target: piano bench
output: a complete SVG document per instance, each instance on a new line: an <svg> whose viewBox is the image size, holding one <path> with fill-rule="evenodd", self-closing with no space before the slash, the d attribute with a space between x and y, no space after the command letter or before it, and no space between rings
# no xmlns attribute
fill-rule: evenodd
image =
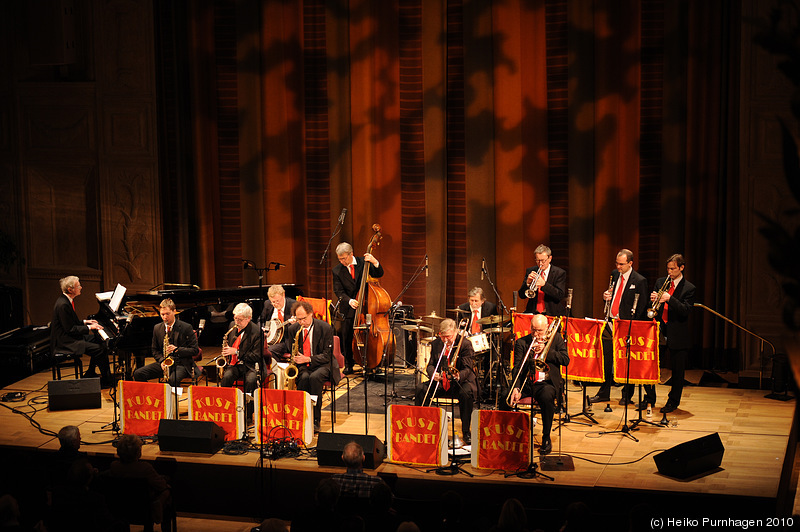
<svg viewBox="0 0 800 532"><path fill-rule="evenodd" d="M82 355L76 355L61 353L51 354L51 367L53 380L61 380L61 368L74 365L75 379L80 379L83 372Z"/></svg>

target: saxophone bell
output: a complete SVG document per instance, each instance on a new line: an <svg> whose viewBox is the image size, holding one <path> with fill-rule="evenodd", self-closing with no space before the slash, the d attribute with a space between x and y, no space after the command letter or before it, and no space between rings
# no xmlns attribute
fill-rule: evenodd
<svg viewBox="0 0 800 532"><path fill-rule="evenodd" d="M296 333L289 365L285 368L285 378L284 389L289 390L296 390L296 379L299 373L299 369L294 362L296 356L299 352L299 344L300 336L303 331L303 327L300 327Z"/></svg>

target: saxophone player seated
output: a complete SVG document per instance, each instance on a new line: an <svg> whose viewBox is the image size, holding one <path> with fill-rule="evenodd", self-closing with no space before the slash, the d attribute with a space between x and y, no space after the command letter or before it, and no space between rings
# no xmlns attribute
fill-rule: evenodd
<svg viewBox="0 0 800 532"><path fill-rule="evenodd" d="M499 405L502 410L510 410L524 397L532 397L540 406L542 417L542 443L539 449L539 454L548 454L552 449L550 435L555 409L556 398L563 385L560 368L570 362L566 345L560 333L556 330L548 351L543 354L547 342L548 320L544 314L538 314L533 317L531 324L531 333L517 340L514 351L515 366L512 379L513 389L505 388L501 390ZM540 363L543 356L545 364Z"/></svg>
<svg viewBox="0 0 800 532"><path fill-rule="evenodd" d="M250 393L257 388L258 378L256 367L257 363L262 371L266 371L263 361L262 352L261 332L259 327L252 319L252 309L247 303L240 303L233 309L233 322L228 332L223 339L223 345L221 356L225 361L221 382L221 386L230 387L238 380L244 380L244 393Z"/></svg>
<svg viewBox="0 0 800 532"><path fill-rule="evenodd" d="M133 374L133 380L138 381L146 381L168 375L168 383L175 388L184 378L191 377L195 367L194 356L199 353L198 341L191 324L178 320L176 314L176 304L168 298L161 301L159 310L162 321L154 326L151 350L155 362L136 369Z"/></svg>
<svg viewBox="0 0 800 532"><path fill-rule="evenodd" d="M315 319L312 305L306 301L298 301L293 306L291 311L297 322L291 325L285 338L286 346L292 354L292 362L297 366L298 372L295 385L297 390L305 391L318 397L314 409L314 428L318 433L320 423L322 402L321 397L324 383L329 380L335 385L341 380L341 372L333 351L333 328L323 320Z"/></svg>

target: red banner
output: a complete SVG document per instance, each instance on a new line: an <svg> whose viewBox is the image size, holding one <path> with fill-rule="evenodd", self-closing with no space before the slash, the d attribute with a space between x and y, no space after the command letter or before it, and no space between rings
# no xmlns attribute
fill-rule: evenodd
<svg viewBox="0 0 800 532"><path fill-rule="evenodd" d="M516 313L512 313L512 324L515 340L515 341L531 333L531 321L536 314ZM513 349L510 356L511 368L515 367L516 363ZM547 316L549 326L556 317L551 316Z"/></svg>
<svg viewBox="0 0 800 532"><path fill-rule="evenodd" d="M313 414L310 397L307 392L295 390L281 390L260 388L260 393L256 393L256 411L260 413L260 421L257 417L256 443L260 443L288 437L303 440L306 444L310 443L313 436Z"/></svg>
<svg viewBox="0 0 800 532"><path fill-rule="evenodd" d="M473 441L479 444L472 447L472 466L483 469L499 469L509 471L525 468L530 462L530 416L523 412L509 412L489 410L480 410L473 413L473 427L477 426L477 432L473 437Z"/></svg>
<svg viewBox="0 0 800 532"><path fill-rule="evenodd" d="M242 437L244 426L244 397L242 392L239 388L197 386L191 386L188 393L189 407L189 419L199 421L213 421L225 430L225 441L236 440Z"/></svg>
<svg viewBox="0 0 800 532"><path fill-rule="evenodd" d="M567 346L570 359L569 368L569 377L576 380L594 382L604 382L604 373L602 343L602 334L606 321L590 319L569 319L567 326ZM565 369L562 365L562 375L565 375Z"/></svg>
<svg viewBox="0 0 800 532"><path fill-rule="evenodd" d="M631 337L630 360L630 376L628 382L632 384L658 384L660 379L659 356L659 325L657 321L614 320L613 348L614 360L614 375L615 381L621 383L626 382L627 366L627 350L626 339L629 333Z"/></svg>
<svg viewBox="0 0 800 532"><path fill-rule="evenodd" d="M119 381L119 400L121 415L121 428L123 433L141 436L152 436L157 434L160 419L169 419L173 417L173 404L171 390L167 384L159 383L128 381Z"/></svg>
<svg viewBox="0 0 800 532"><path fill-rule="evenodd" d="M424 407L400 405L391 405L389 411L390 437L388 457L391 462L428 466L439 466L444 464L447 458L446 454L447 450L441 443L447 441L444 409L436 407Z"/></svg>

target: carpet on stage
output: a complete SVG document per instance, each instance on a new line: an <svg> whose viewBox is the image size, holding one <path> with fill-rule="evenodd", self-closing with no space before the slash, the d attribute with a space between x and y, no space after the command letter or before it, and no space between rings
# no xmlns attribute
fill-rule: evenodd
<svg viewBox="0 0 800 532"><path fill-rule="evenodd" d="M385 412L385 393L389 394L389 404L413 404L415 389L415 378L413 372L406 372L398 371L393 374L390 369L388 383L382 374L370 377L367 381L360 382L356 385L351 387L349 392L350 408L351 413L365 413L365 401L368 406L367 412L371 414L381 414ZM347 411L347 393L336 398L338 412ZM323 410L329 410L331 405L326 405ZM344 385L344 378L340 384L340 390ZM366 382L366 401L364 387Z"/></svg>

